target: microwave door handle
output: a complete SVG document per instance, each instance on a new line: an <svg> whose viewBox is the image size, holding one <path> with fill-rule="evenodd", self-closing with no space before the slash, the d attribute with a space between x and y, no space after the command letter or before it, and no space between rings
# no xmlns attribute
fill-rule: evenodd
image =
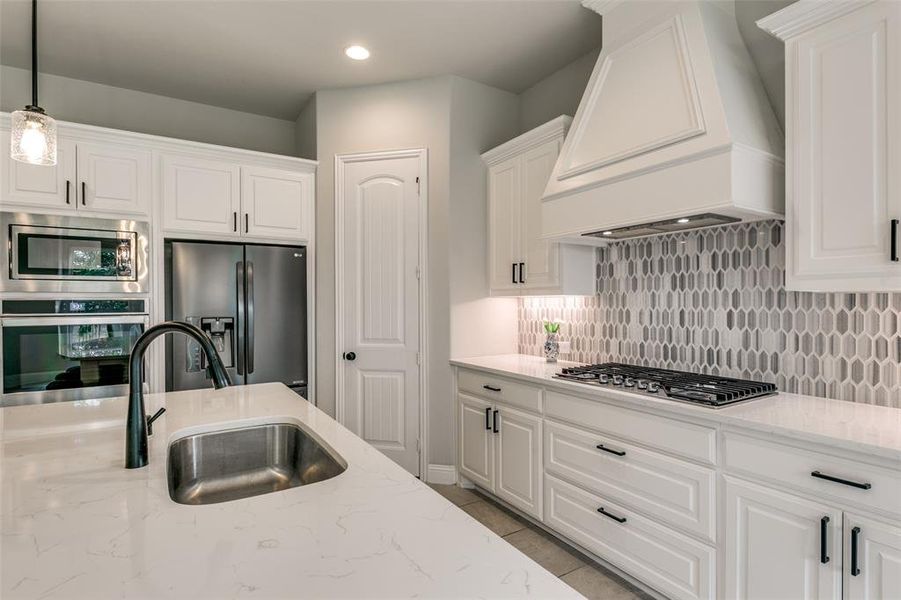
<svg viewBox="0 0 901 600"><path fill-rule="evenodd" d="M247 373L251 375L254 371L254 290L253 263L248 261L247 266L247 367Z"/></svg>
<svg viewBox="0 0 901 600"><path fill-rule="evenodd" d="M238 261L236 265L237 312L237 341L236 339L237 355L236 366L238 375L244 376L244 358L245 354L244 350L245 338L244 333L245 321L244 266L243 261Z"/></svg>
<svg viewBox="0 0 901 600"><path fill-rule="evenodd" d="M71 314L73 315L6 317L0 318L0 324L7 327L57 326L100 325L131 324L141 324L146 326L149 322L147 315L136 315L124 316L118 315L98 316L87 316L83 314Z"/></svg>

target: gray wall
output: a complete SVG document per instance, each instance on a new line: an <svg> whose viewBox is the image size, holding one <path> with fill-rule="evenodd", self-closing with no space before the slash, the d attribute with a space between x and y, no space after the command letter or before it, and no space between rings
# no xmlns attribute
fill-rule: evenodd
<svg viewBox="0 0 901 600"><path fill-rule="evenodd" d="M297 156L313 160L317 159L316 98L314 94L306 103L300 113L295 123L295 152Z"/></svg>
<svg viewBox="0 0 901 600"><path fill-rule="evenodd" d="M525 132L563 114L574 116L586 87L600 51L598 47L535 84L520 95L520 131Z"/></svg>
<svg viewBox="0 0 901 600"><path fill-rule="evenodd" d="M41 75L39 79L41 104L55 119L105 127L288 155L293 155L295 146L295 122L278 119L79 80L51 75ZM31 84L29 71L0 65L0 110L9 112L20 109L30 102Z"/></svg>

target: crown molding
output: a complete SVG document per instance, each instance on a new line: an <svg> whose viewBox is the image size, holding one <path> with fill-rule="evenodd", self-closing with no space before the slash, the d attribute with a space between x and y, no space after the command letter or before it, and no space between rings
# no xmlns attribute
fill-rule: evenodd
<svg viewBox="0 0 901 600"><path fill-rule="evenodd" d="M755 22L758 27L777 38L784 41L820 25L854 11L875 1L876 0L801 0Z"/></svg>
<svg viewBox="0 0 901 600"><path fill-rule="evenodd" d="M481 157L486 164L493 165L526 151L539 146L544 143L558 137L565 137L572 121L572 117L562 115L482 154Z"/></svg>
<svg viewBox="0 0 901 600"><path fill-rule="evenodd" d="M602 15L626 0L581 0L581 5Z"/></svg>

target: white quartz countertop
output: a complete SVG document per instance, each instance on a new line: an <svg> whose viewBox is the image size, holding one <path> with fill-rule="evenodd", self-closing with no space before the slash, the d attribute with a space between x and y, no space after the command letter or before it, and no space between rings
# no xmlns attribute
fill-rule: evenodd
<svg viewBox="0 0 901 600"><path fill-rule="evenodd" d="M0 570L0 598L17 598L375 598L428 597L438 598L511 597L579 598L576 592L325 414L277 383L147 396L148 413L165 404L168 412L154 424L148 468L124 469L124 398L0 409L0 469L2 473ZM313 432L348 463L347 471L327 481L245 499L203 506L179 505L168 498L166 456L168 443L189 433L268 422L293 422Z"/></svg>
<svg viewBox="0 0 901 600"><path fill-rule="evenodd" d="M608 387L593 386L554 378L553 375L565 367L579 364L567 362L547 363L543 357L516 354L457 359L450 361L453 365L476 369L495 374L538 383L565 391L594 395L625 405L674 416L681 415L827 445L833 448L842 448L901 462L901 410L893 408L793 394L781 393L718 409L713 409Z"/></svg>

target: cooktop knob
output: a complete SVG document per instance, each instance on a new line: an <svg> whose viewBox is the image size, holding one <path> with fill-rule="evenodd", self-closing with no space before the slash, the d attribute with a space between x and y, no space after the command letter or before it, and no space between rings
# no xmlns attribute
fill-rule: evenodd
<svg viewBox="0 0 901 600"><path fill-rule="evenodd" d="M623 381L623 376L619 375L614 375L613 378L613 385L618 386L622 385L624 380Z"/></svg>
<svg viewBox="0 0 901 600"><path fill-rule="evenodd" d="M634 379L630 377L627 377L624 382L625 387L634 387L636 383Z"/></svg>
<svg viewBox="0 0 901 600"><path fill-rule="evenodd" d="M645 380L639 379L637 382L637 388L640 390L646 390L648 387L648 382Z"/></svg>
<svg viewBox="0 0 901 600"><path fill-rule="evenodd" d="M608 384L609 382L609 376L606 374L599 374L598 379L599 383L604 384Z"/></svg>
<svg viewBox="0 0 901 600"><path fill-rule="evenodd" d="M647 391L651 393L655 393L659 391L660 389L660 384L656 382L648 382L647 387Z"/></svg>

